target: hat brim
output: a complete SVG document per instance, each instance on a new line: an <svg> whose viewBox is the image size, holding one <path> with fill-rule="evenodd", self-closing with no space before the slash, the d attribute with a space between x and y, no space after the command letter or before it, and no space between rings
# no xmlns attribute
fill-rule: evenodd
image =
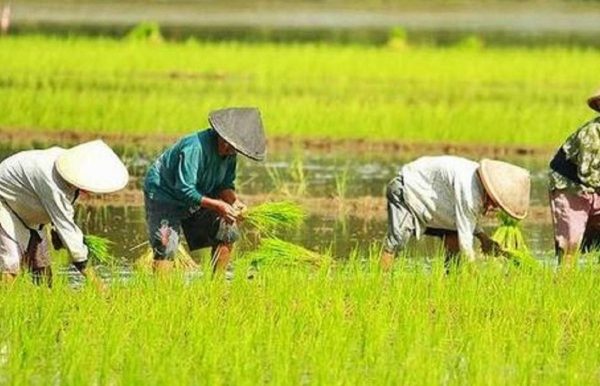
<svg viewBox="0 0 600 386"><path fill-rule="evenodd" d="M251 159L258 161L263 161L266 157L266 140L260 112L257 108L249 107L237 107L218 110L213 111L209 113L208 120L211 126L221 138L227 142L239 153Z"/></svg>
<svg viewBox="0 0 600 386"><path fill-rule="evenodd" d="M480 162L480 166L477 170L479 176L483 186L486 192L497 205L510 216L518 220L523 220L527 215L527 209L522 213L517 213L510 208L501 198L501 197L489 179L489 165L485 159Z"/></svg>
<svg viewBox="0 0 600 386"><path fill-rule="evenodd" d="M266 152L258 154L247 151L244 146L243 146L234 139L229 136L224 131L220 130L218 125L214 125L209 118L209 123L218 135L230 145L239 153L253 160L260 162L264 161L266 157Z"/></svg>
<svg viewBox="0 0 600 386"><path fill-rule="evenodd" d="M128 183L129 175L125 166L115 153L102 140L97 140L81 144L67 150L59 156L55 163L56 169L63 179L72 185L80 189L94 193L111 193L123 189Z"/></svg>

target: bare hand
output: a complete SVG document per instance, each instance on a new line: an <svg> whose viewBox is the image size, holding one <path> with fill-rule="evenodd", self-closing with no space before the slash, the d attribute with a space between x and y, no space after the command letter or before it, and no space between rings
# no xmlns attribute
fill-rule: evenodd
<svg viewBox="0 0 600 386"><path fill-rule="evenodd" d="M482 251L486 254L493 255L497 255L501 253L502 252L502 248L497 242L492 239L488 237L480 239L481 243Z"/></svg>
<svg viewBox="0 0 600 386"><path fill-rule="evenodd" d="M214 209L219 215L222 218L228 223L234 223L236 220L239 213L236 209L227 203L223 201L219 200L216 205Z"/></svg>
<svg viewBox="0 0 600 386"><path fill-rule="evenodd" d="M233 209L237 211L238 213L238 219L239 219L243 218L246 213L248 209L246 205L241 201L239 199L235 199L237 200L233 203Z"/></svg>

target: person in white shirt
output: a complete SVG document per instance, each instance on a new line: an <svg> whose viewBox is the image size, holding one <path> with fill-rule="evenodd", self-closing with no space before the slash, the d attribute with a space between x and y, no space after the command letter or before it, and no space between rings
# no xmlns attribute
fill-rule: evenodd
<svg viewBox="0 0 600 386"><path fill-rule="evenodd" d="M126 167L112 150L102 140L96 140L67 149L57 147L41 150L30 150L17 153L0 162L0 278L5 282L12 281L19 273L24 263L34 275L45 277L50 285L51 274L48 236L44 227L51 223L57 237L55 241L60 242L69 252L73 263L82 274L100 285L91 269L87 269L88 251L83 239L83 233L74 221L74 203L79 194L87 192L100 193L109 193L125 188L129 177Z"/></svg>
<svg viewBox="0 0 600 386"><path fill-rule="evenodd" d="M464 158L453 156L435 156L420 158L403 166L397 176L392 179L387 188L388 229L384 244L381 260L382 268L391 269L396 253L404 247L411 237L419 238L424 234L437 236L443 239L447 267L462 253L470 260L476 259L473 245L474 237L479 238L484 253L490 253L500 248L478 225L480 216L497 208L504 210L509 215L517 219L525 218L529 206L530 176L527 170L511 164L500 161L484 159L479 163Z"/></svg>

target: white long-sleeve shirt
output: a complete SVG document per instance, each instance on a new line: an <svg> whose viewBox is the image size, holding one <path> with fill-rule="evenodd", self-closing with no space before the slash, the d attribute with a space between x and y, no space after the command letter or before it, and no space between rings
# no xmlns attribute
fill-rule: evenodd
<svg viewBox="0 0 600 386"><path fill-rule="evenodd" d="M9 157L0 163L0 197L24 223L28 228L37 230L41 225L52 223L75 263L87 260L88 250L83 241L83 233L74 221L74 212L73 203L76 193L76 188L66 182L58 173L55 168L55 160L67 150L57 147L44 150L23 151Z"/></svg>
<svg viewBox="0 0 600 386"><path fill-rule="evenodd" d="M452 156L437 156L433 157L422 157L402 167L401 171L404 182L404 200L419 222L417 232L417 237L423 234L426 228L437 228L457 231L461 250L470 258L474 258L473 239L474 232L479 231L477 223L483 211L484 190L477 175L478 163L463 158Z"/></svg>

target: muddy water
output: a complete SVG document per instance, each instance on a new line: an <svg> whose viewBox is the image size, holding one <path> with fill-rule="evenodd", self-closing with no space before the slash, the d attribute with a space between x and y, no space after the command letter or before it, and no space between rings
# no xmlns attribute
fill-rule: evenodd
<svg viewBox="0 0 600 386"><path fill-rule="evenodd" d="M304 226L281 235L285 239L302 245L310 249L324 252L329 251L337 258L344 259L355 249L366 253L374 242L379 242L383 239L386 229L386 221L382 219L367 219L350 216L335 219L318 216L310 216ZM110 207L101 211L97 210L90 211L89 221L79 221L86 233L91 233L105 236L115 242L113 249L114 255L130 261L140 256L146 250L146 229L144 218L143 208L139 207L127 209L120 207ZM536 256L547 257L552 256L552 224L525 224L524 234L526 235L530 248L535 252ZM432 256L440 247L440 242L434 237L425 237L419 242L414 242L408 247L413 256Z"/></svg>
<svg viewBox="0 0 600 386"><path fill-rule="evenodd" d="M353 159L323 156L306 155L293 157L285 156L274 156L264 165L240 160L238 179L239 190L244 194L251 195L284 191L303 194L310 197L329 197L342 196L347 198L369 196L382 197L385 185L397 173L398 167L410 160L399 157L367 157ZM337 258L345 259L354 248L366 252L372 243L381 241L386 231L385 215L381 213L359 217L351 213L340 216L333 213L329 215L310 216L302 227L281 236L286 239L318 251L330 251ZM116 256L131 260L137 257L145 250L146 232L143 207L81 207L78 211L77 221L86 233L104 235L115 242L114 252ZM526 236L532 249L540 256L552 256L552 224L537 221L524 223ZM532 205L546 206L547 198L545 171L546 160L521 158L512 161L531 169L533 182ZM433 238L425 237L423 241L410 246L416 256L428 256L436 252L440 246L439 241ZM145 169L144 161L137 160L136 174Z"/></svg>

